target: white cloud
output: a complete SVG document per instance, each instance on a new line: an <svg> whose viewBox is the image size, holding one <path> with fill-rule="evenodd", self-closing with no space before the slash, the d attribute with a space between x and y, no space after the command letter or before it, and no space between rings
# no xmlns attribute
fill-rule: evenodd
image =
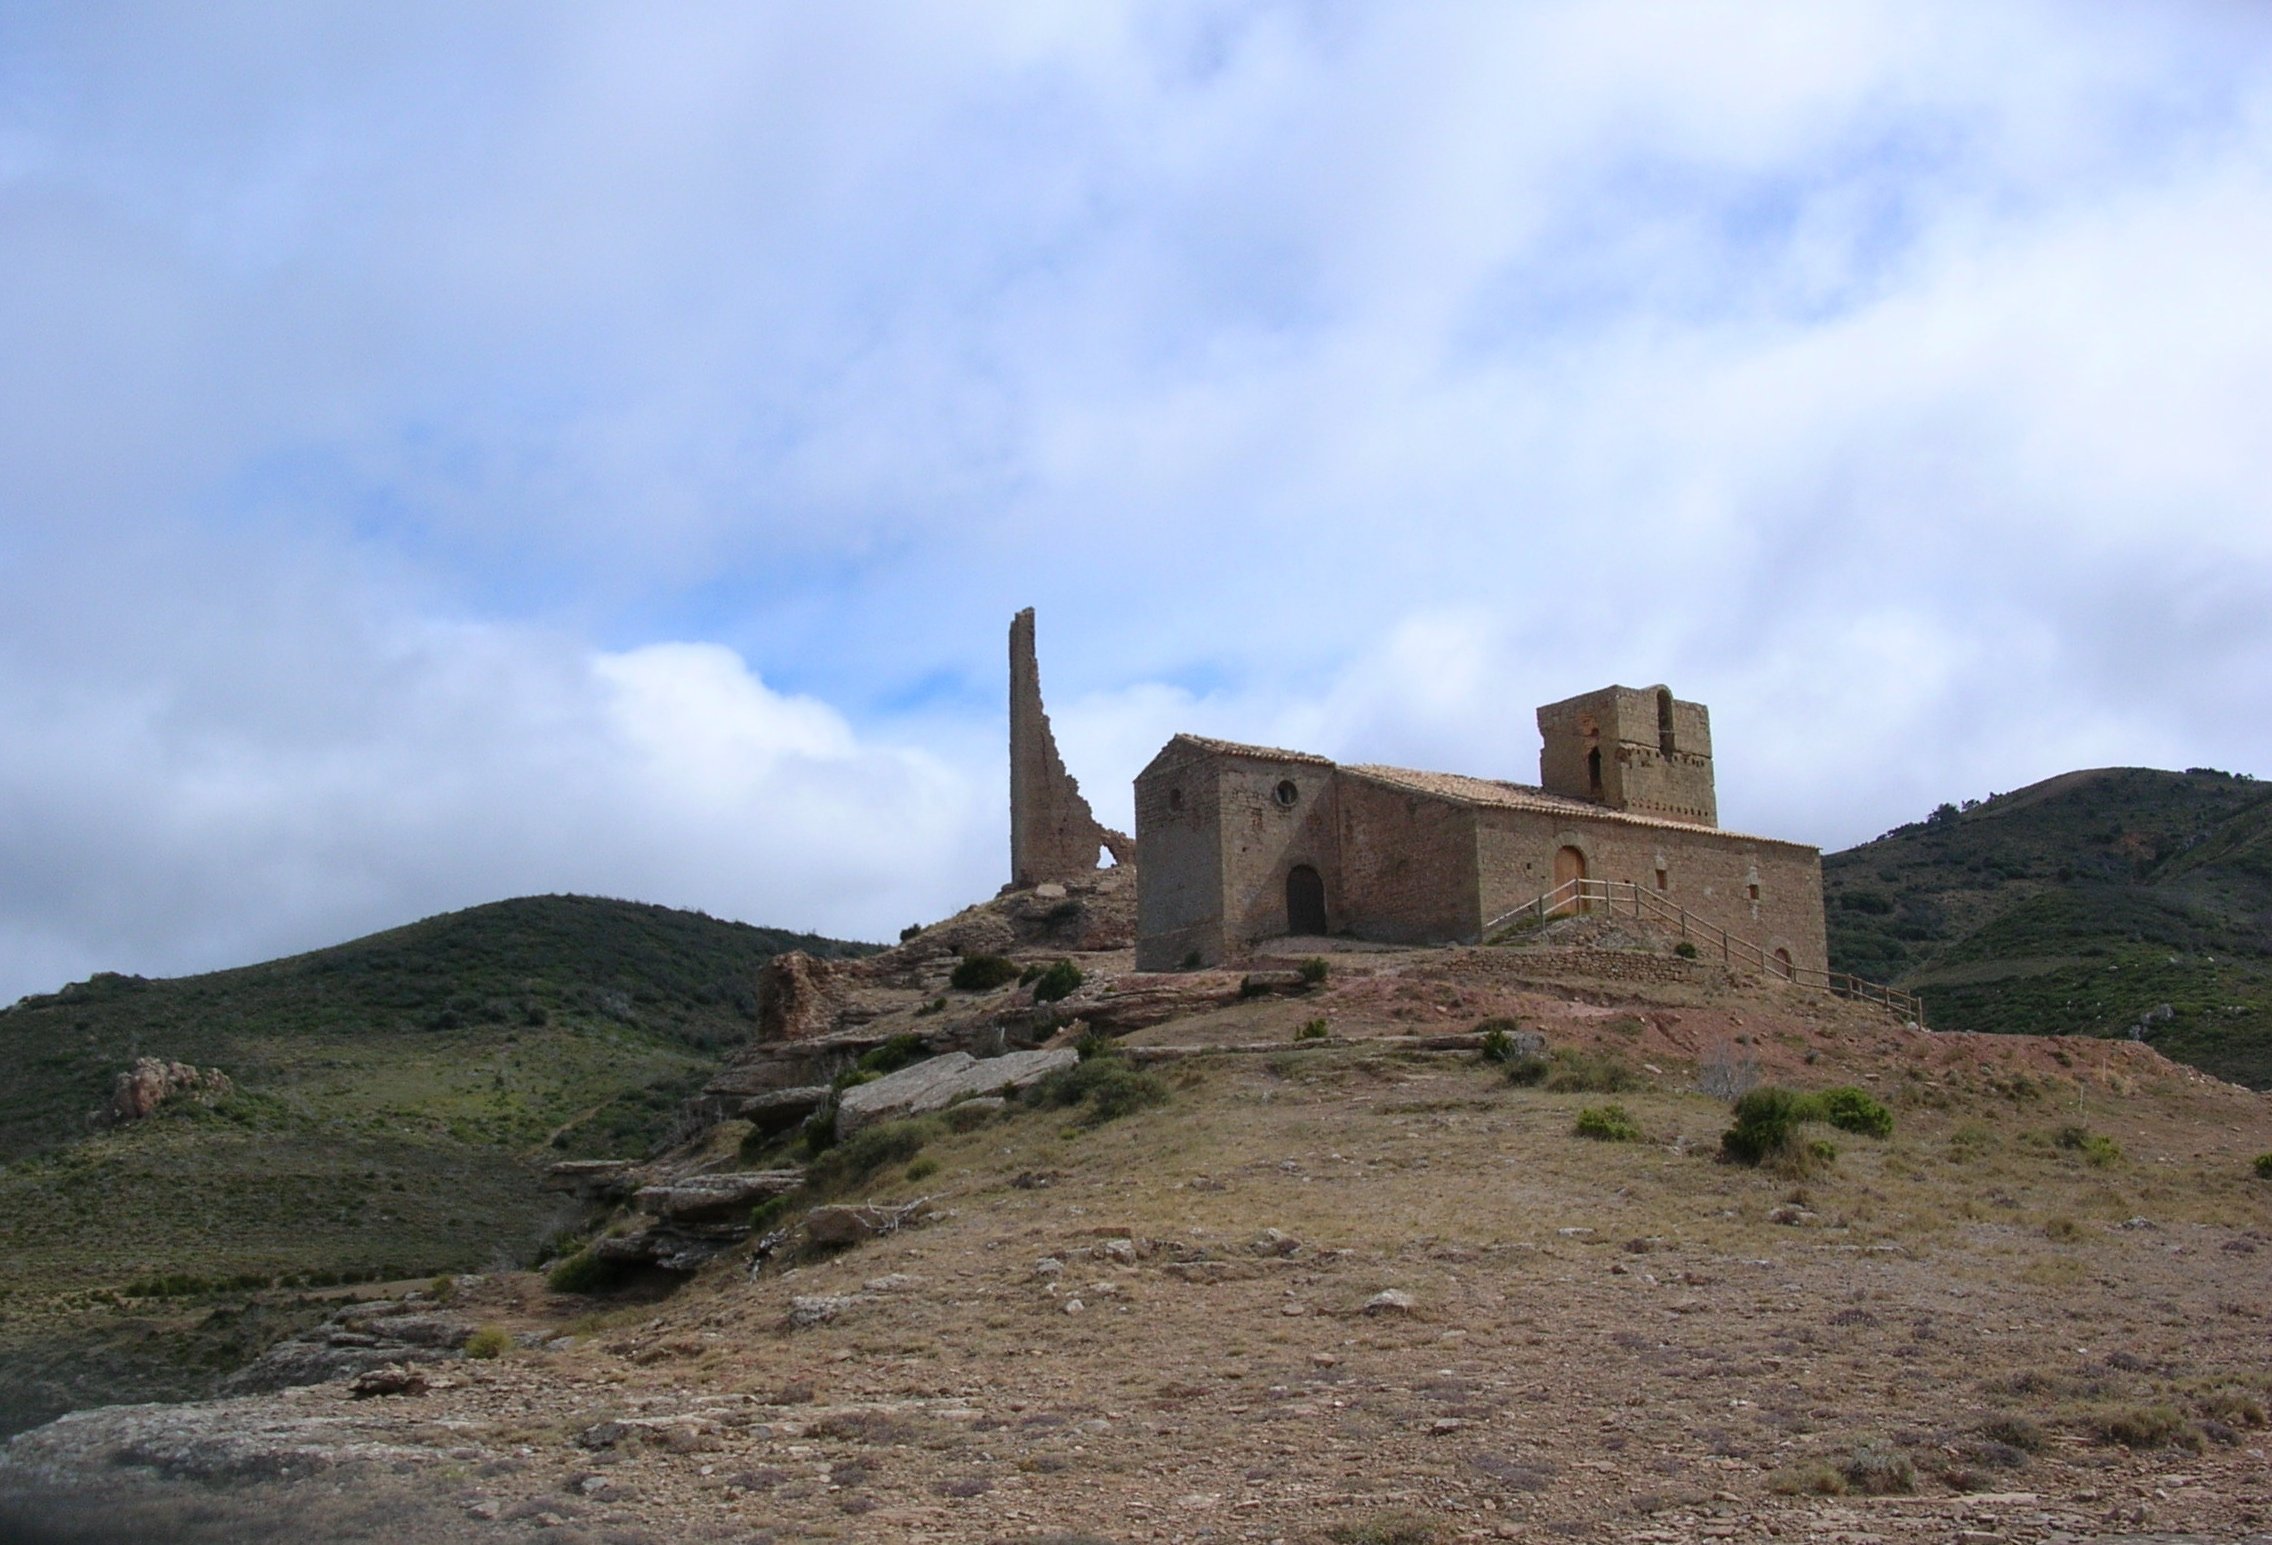
<svg viewBox="0 0 2272 1545"><path fill-rule="evenodd" d="M1833 843L2082 761L2193 761L2272 771L2272 456L2253 401L2271 370L2272 17L2228 5L1431 6L1003 5L945 20L887 8L392 7L385 22L256 6L13 12L0 31L0 711L4 711L0 994L86 968L212 965L523 888L593 888L877 935L1000 879L1000 636L1012 609L1040 605L1044 669L1070 761L1108 820L1126 820L1126 780L1174 728L1528 777L1534 705L1611 680L1668 683L1713 705L1730 821Z"/></svg>

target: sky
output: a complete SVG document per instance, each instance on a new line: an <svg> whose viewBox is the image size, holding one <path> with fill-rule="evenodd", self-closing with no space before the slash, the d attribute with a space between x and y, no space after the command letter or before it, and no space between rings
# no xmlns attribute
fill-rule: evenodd
<svg viewBox="0 0 2272 1545"><path fill-rule="evenodd" d="M168 975L250 962L518 893L593 892L871 939L990 894L1007 876L1004 634L1016 608L1037 607L1043 682L1067 760L1109 824L1128 825L1132 775L1179 729L1375 761L1535 780L1535 706L1616 681L1709 703L1724 824L1839 849L1929 811L2084 765L2272 766L2272 8L2242 3L1342 3L1338 0L332 5L0 0L0 1002L105 969Z"/></svg>

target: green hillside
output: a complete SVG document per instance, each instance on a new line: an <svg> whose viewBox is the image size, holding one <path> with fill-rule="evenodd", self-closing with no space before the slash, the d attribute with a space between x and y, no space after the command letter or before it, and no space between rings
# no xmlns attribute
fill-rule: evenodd
<svg viewBox="0 0 2272 1545"><path fill-rule="evenodd" d="M479 906L287 960L170 981L104 975L0 1010L0 1335L0 1365L19 1367L32 1340L49 1351L92 1329L84 1312L122 1289L139 1302L212 1287L311 1286L346 1279L459 1271L523 1259L567 1217L561 1197L541 1185L541 1163L566 1156L639 1156L667 1135L682 1101L754 1026L756 971L775 952L862 953L867 947L621 901L554 895ZM137 1055L222 1069L236 1091L211 1106L177 1100L142 1122L106 1128L88 1120ZM220 1334L202 1354L226 1360L234 1342Z"/></svg>
<svg viewBox="0 0 2272 1545"><path fill-rule="evenodd" d="M2128 1035L2134 1027L2166 1054L2256 1088L2272 1087L2272 784L2199 768L2182 773L2128 768L2076 772L1961 807L1945 804L1930 817L1823 860L1833 968L1920 990L1937 1027L2000 1032Z"/></svg>

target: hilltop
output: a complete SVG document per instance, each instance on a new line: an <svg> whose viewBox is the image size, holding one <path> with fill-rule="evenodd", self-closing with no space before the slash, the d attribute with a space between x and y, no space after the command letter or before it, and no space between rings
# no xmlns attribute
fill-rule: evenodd
<svg viewBox="0 0 2272 1545"><path fill-rule="evenodd" d="M503 1270L364 1305L338 1322L351 1335L407 1326L460 1351L345 1381L183 1407L84 1413L16 1440L0 1479L60 1514L237 1540L379 1535L396 1540L1239 1538L1426 1544L1475 1537L2050 1539L2145 1531L2233 1538L2272 1516L2262 1483L2272 1190L2250 1161L2272 1145L2266 1101L2130 1043L1921 1032L1877 1011L1696 959L1621 919L1572 918L1495 948L1406 949L1301 941L1324 965L1263 958L1255 972L1134 973L1104 884L977 907L853 967L772 966L808 997L703 1097L751 1103L633 1175L623 1206L582 1223L594 1248L647 1227L642 1211L752 1167L810 1162L801 1194L662 1296ZM988 1035L1087 1047L1075 1070L1026 1094L795 1144L760 1124L789 1086L828 1101L891 1059L979 1046ZM1879 1136L1830 1130L1783 1169L1717 1162L1730 1092L1757 1078L1800 1089L1860 1088L1891 1114ZM892 1231L846 1246L820 1231L816 1202ZM1488 1060L1485 1028L1512 1026L1507 1063ZM1041 986L1060 959L1079 980L1055 1000ZM1007 971L965 970L982 943L1003 952Z"/></svg>
<svg viewBox="0 0 2272 1545"><path fill-rule="evenodd" d="M574 1211L543 1183L543 1161L582 1155L643 1155L670 1137L688 1096L754 1027L756 974L770 957L790 948L833 959L870 948L640 903L550 895L477 906L286 960L168 981L105 974L0 1011L0 1210L10 1239L0 1261L0 1364L10 1375L1 1429L87 1398L195 1391L275 1329L262 1315L116 1316L107 1295L140 1288L135 1298L466 1270L526 1260ZM91 1124L117 1075L144 1055L221 1071L233 1087L219 1100L176 1099L129 1125Z"/></svg>
<svg viewBox="0 0 2272 1545"><path fill-rule="evenodd" d="M1960 807L1955 805L1822 861L1833 967L1918 990L1936 1025L1977 1031L2141 1037L2175 1058L2257 1088L2272 1087L2272 785L2219 772L2115 768L2076 772Z"/></svg>

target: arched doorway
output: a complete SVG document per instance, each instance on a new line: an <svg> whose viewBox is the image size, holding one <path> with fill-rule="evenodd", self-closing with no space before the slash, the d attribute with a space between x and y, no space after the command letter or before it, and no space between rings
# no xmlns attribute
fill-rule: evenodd
<svg viewBox="0 0 2272 1545"><path fill-rule="evenodd" d="M1793 959L1788 949L1778 947L1771 956L1775 973L1786 979L1794 979L1795 971Z"/></svg>
<svg viewBox="0 0 2272 1545"><path fill-rule="evenodd" d="M1293 867L1286 877L1287 932L1293 935L1324 935L1329 931L1324 884L1318 870L1302 863Z"/></svg>
<svg viewBox="0 0 2272 1545"><path fill-rule="evenodd" d="M1558 849L1554 856L1554 885L1557 892L1570 882L1583 880L1588 876L1585 856L1578 847L1566 845ZM1557 916L1589 910L1583 895L1572 895L1555 908Z"/></svg>

